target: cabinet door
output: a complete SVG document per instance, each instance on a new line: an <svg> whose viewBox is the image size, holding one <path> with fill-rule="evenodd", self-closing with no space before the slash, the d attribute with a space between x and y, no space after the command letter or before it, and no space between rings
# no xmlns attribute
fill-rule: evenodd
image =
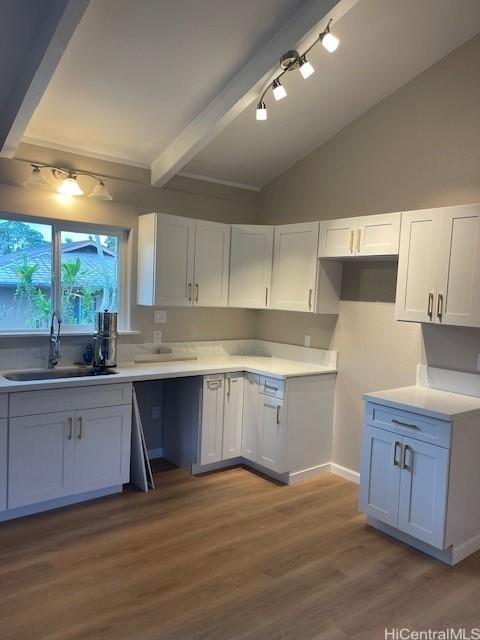
<svg viewBox="0 0 480 640"><path fill-rule="evenodd" d="M230 225L200 220L196 222L195 253L194 304L200 306L226 307L228 303L228 280L230 237Z"/></svg>
<svg viewBox="0 0 480 640"><path fill-rule="evenodd" d="M435 321L444 324L476 327L480 327L480 297L479 293L480 271L480 205L453 207L444 210L442 231L440 244L437 289L437 302L435 308Z"/></svg>
<svg viewBox="0 0 480 640"><path fill-rule="evenodd" d="M129 482L131 427L131 405L122 405L117 406L77 411L75 415L74 479L74 493L82 493Z"/></svg>
<svg viewBox="0 0 480 640"><path fill-rule="evenodd" d="M396 299L396 319L423 322L433 322L435 310L434 305L436 290L437 270L439 251L439 244L442 219L442 210L438 209L407 212L402 215Z"/></svg>
<svg viewBox="0 0 480 640"><path fill-rule="evenodd" d="M400 469L402 450L402 438L395 434L375 427L366 426L364 430L361 466L360 495L360 510L373 517L397 528L398 516L398 507L400 480Z"/></svg>
<svg viewBox="0 0 480 640"><path fill-rule="evenodd" d="M200 453L200 464L204 465L215 462L220 461L222 457L223 426L224 404L224 376L219 376L205 377L203 383L202 419L201 430Z"/></svg>
<svg viewBox="0 0 480 640"><path fill-rule="evenodd" d="M254 374L245 374L244 385L244 400L243 419L242 442L242 456L249 460L255 461L257 452L258 413L259 403L259 376Z"/></svg>
<svg viewBox="0 0 480 640"><path fill-rule="evenodd" d="M193 280L195 241L195 221L188 218L164 214L156 214L157 218L156 231L155 258L155 289L156 293L155 304L161 306L191 306L193 297ZM138 251L143 251L141 246Z"/></svg>
<svg viewBox="0 0 480 640"><path fill-rule="evenodd" d="M74 414L70 412L59 412L47 414L13 418L10 419L8 488L8 508L10 509L59 498L73 493L73 452L74 448L73 429Z"/></svg>
<svg viewBox="0 0 480 640"><path fill-rule="evenodd" d="M0 511L7 509L7 443L8 419L1 419L0 422Z"/></svg>
<svg viewBox="0 0 480 640"><path fill-rule="evenodd" d="M279 226L275 228L271 307L272 309L313 312L315 305L318 241L318 233L319 223L304 223Z"/></svg>
<svg viewBox="0 0 480 640"><path fill-rule="evenodd" d="M225 395L224 408L222 458L225 459L241 456L242 442L243 396L244 379L242 374L227 374L225 377Z"/></svg>
<svg viewBox="0 0 480 640"><path fill-rule="evenodd" d="M354 245L355 237L355 230L357 227L357 218L345 218L341 219L322 221L320 224L319 245L318 256L322 258L329 257L339 258L340 257L350 257L355 254L355 249Z"/></svg>
<svg viewBox="0 0 480 640"><path fill-rule="evenodd" d="M443 549L445 522L449 461L449 450L444 448L405 437L400 487L398 525L399 529L413 536L438 548Z"/></svg>
<svg viewBox="0 0 480 640"><path fill-rule="evenodd" d="M259 411L258 430L257 453L257 462L262 465L277 472L282 472L284 465L284 449L285 433L283 411L283 401L260 394L259 399Z"/></svg>
<svg viewBox="0 0 480 640"><path fill-rule="evenodd" d="M273 247L273 227L256 225L233 225L231 236L230 261L229 306L251 308L268 308L270 296Z"/></svg>
<svg viewBox="0 0 480 640"><path fill-rule="evenodd" d="M357 229L355 234L356 246L356 254L362 256L380 256L397 255L399 251L400 229L401 213L390 213L386 214L366 216L357 219Z"/></svg>

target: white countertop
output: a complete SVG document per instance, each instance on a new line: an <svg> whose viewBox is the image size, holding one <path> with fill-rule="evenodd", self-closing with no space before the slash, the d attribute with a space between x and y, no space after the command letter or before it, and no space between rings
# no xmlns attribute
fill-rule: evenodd
<svg viewBox="0 0 480 640"><path fill-rule="evenodd" d="M283 379L294 377L335 373L336 368L311 363L273 357L245 356L222 356L202 357L198 359L167 362L138 364L121 364L116 368L117 374L105 376L47 380L24 381L18 382L8 380L2 376L8 371L0 372L0 393L66 387L118 383L179 377L196 376L243 371Z"/></svg>
<svg viewBox="0 0 480 640"><path fill-rule="evenodd" d="M363 399L375 402L392 407L415 412L434 418L451 421L457 416L480 411L480 398L421 386L404 387L364 394Z"/></svg>

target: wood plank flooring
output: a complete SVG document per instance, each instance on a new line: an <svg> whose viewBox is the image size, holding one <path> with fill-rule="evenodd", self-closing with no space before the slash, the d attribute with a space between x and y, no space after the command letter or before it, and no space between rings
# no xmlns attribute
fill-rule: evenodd
<svg viewBox="0 0 480 640"><path fill-rule="evenodd" d="M409 627L416 630L480 626L480 552L452 569L367 527L363 515L357 513L357 486L331 474L291 487L281 486L241 468L195 478L180 470L160 464L155 473L157 491L145 495L129 488L124 494L0 525L0 639L7 640L307 640L384 639L384 627Z"/></svg>

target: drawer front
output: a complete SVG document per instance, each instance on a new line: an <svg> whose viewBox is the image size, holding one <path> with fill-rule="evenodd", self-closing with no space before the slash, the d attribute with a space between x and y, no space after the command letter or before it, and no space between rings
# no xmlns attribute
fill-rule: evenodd
<svg viewBox="0 0 480 640"><path fill-rule="evenodd" d="M1 394L0 395L0 418L4 418L8 417L8 395L7 393L3 393Z"/></svg>
<svg viewBox="0 0 480 640"><path fill-rule="evenodd" d="M451 439L451 430L452 426L450 422L435 419L416 413L402 410L371 402L367 402L365 408L365 420L366 424L384 429L422 441L449 448Z"/></svg>
<svg viewBox="0 0 480 640"><path fill-rule="evenodd" d="M284 395L284 388L285 384L283 380L281 380L264 376L260 376L260 393L269 396L281 399L283 399Z"/></svg>
<svg viewBox="0 0 480 640"><path fill-rule="evenodd" d="M132 386L130 382L125 384L110 384L80 387L73 387L14 393L10 394L10 417L32 415L62 411L130 404L132 399Z"/></svg>

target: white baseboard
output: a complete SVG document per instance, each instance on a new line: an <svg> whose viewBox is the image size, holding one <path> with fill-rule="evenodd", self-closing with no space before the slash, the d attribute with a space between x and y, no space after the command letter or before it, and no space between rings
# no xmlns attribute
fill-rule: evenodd
<svg viewBox="0 0 480 640"><path fill-rule="evenodd" d="M460 544L452 546L452 564L456 564L465 558L474 553L480 549L480 534Z"/></svg>
<svg viewBox="0 0 480 640"><path fill-rule="evenodd" d="M148 457L149 459L153 459L162 458L163 456L163 448L154 448L148 450Z"/></svg>
<svg viewBox="0 0 480 640"><path fill-rule="evenodd" d="M330 472L354 483L359 484L360 482L360 473L351 469L345 467L332 462L330 464Z"/></svg>
<svg viewBox="0 0 480 640"><path fill-rule="evenodd" d="M290 473L288 477L288 484L293 485L299 482L321 475L330 471L331 463L323 463L325 464L318 465L314 467L305 469L297 472Z"/></svg>

